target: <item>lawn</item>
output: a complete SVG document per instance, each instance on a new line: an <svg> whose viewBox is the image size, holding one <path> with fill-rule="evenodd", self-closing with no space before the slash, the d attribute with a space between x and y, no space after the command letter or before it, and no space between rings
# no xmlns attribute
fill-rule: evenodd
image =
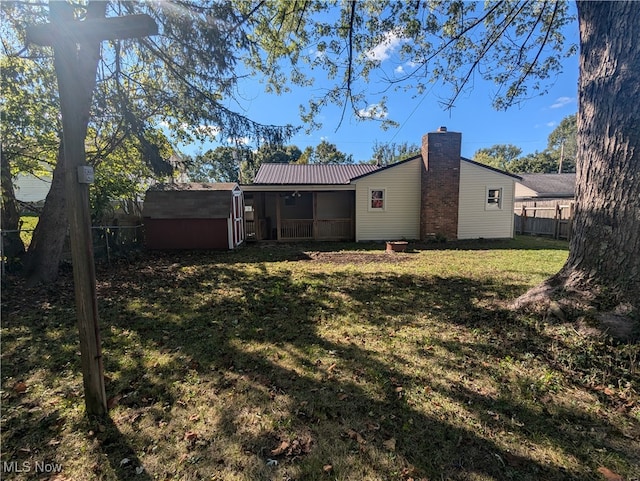
<svg viewBox="0 0 640 481"><path fill-rule="evenodd" d="M90 423L85 417L71 274L66 270L56 287L28 289L16 278L6 278L2 296L2 478L66 480L354 480L640 480L639 345L613 345L591 328L588 317L572 324L509 312L507 303L560 268L567 255L565 242L521 237L513 241L441 244L416 248L407 253L385 254L381 245L332 244L251 246L235 252L147 253L109 265L98 264L98 298L110 419Z"/></svg>

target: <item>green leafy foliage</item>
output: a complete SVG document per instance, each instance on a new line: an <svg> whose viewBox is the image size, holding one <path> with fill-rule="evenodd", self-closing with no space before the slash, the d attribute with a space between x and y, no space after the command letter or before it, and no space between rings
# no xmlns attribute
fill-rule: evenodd
<svg viewBox="0 0 640 481"><path fill-rule="evenodd" d="M322 140L314 149L309 158L308 163L315 164L338 164L353 163L353 157L338 150L336 145L325 140Z"/></svg>
<svg viewBox="0 0 640 481"><path fill-rule="evenodd" d="M419 155L421 151L420 145L406 142L399 143L379 143L374 143L372 158L370 162L382 165L389 165L416 155Z"/></svg>
<svg viewBox="0 0 640 481"><path fill-rule="evenodd" d="M230 147L218 147L215 149L206 151L205 153L198 154L187 160L188 169L187 174L190 180L196 182L239 182L240 166L237 149Z"/></svg>
<svg viewBox="0 0 640 481"><path fill-rule="evenodd" d="M577 133L576 122L576 114L564 118L548 137L548 148L541 152L536 152L521 156L522 151L519 147L509 144L498 144L488 148L479 149L474 155L473 160L511 173L540 173L575 172L576 164L576 137Z"/></svg>
<svg viewBox="0 0 640 481"><path fill-rule="evenodd" d="M473 161L474 160L499 169L507 171L511 171L511 163L518 158L522 151L520 148L510 144L499 144L488 148L479 149L474 155Z"/></svg>

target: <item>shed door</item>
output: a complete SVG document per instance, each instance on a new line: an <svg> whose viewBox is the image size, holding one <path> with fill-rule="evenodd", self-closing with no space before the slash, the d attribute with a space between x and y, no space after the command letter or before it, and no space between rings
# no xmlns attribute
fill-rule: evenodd
<svg viewBox="0 0 640 481"><path fill-rule="evenodd" d="M244 200L242 192L234 192L233 199L233 224L232 228L233 234L233 247L237 246L243 242L245 233L244 232Z"/></svg>

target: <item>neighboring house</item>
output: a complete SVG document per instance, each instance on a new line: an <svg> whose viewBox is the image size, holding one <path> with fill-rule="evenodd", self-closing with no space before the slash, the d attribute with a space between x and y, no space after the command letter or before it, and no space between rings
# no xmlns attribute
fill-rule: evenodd
<svg viewBox="0 0 640 481"><path fill-rule="evenodd" d="M26 203L35 204L44 203L51 186L51 177L38 177L32 174L27 174L19 173L14 181L15 196L17 200Z"/></svg>
<svg viewBox="0 0 640 481"><path fill-rule="evenodd" d="M571 224L573 219L576 175L575 173L537 173L533 174L521 174L521 180L516 182L515 193L514 213L516 230L518 234L546 235L556 238L569 238L571 234Z"/></svg>
<svg viewBox="0 0 640 481"><path fill-rule="evenodd" d="M383 167L367 164L343 165L312 165L262 164L252 185L243 185L247 207L247 233L259 240L419 240L440 237L450 239L513 238L513 211L514 183L519 177L461 157L461 134L443 128L423 136L421 154L401 162Z"/></svg>
<svg viewBox="0 0 640 481"><path fill-rule="evenodd" d="M151 187L146 194L143 209L146 247L153 249L234 249L245 241L244 204L243 194L237 183L182 183L180 184L164 184Z"/></svg>
<svg viewBox="0 0 640 481"><path fill-rule="evenodd" d="M515 201L532 200L574 199L575 195L575 191L576 173L536 173L534 174L520 174L521 179L516 182L515 191Z"/></svg>

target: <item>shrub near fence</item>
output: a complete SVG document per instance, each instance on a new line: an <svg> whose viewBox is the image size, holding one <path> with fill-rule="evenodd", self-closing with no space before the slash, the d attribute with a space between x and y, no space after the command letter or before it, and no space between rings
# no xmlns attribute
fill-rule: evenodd
<svg viewBox="0 0 640 481"><path fill-rule="evenodd" d="M558 200L536 201L519 201L514 205L515 227L516 234L540 235L552 237L556 239L569 239L571 235L571 224L573 219L574 207L574 202L569 200Z"/></svg>
<svg viewBox="0 0 640 481"><path fill-rule="evenodd" d="M143 245L143 224L135 225L92 226L92 235L94 255L96 259L105 259L110 262L111 258L115 256L121 256L138 249ZM2 265L2 271L3 275L5 264L9 264L17 259L9 259L4 256L3 241L6 234L18 232L14 231L2 230L0 233L0 261ZM71 260L71 253L67 233L67 237L62 256L66 260ZM24 229L19 232L33 232L33 229Z"/></svg>

